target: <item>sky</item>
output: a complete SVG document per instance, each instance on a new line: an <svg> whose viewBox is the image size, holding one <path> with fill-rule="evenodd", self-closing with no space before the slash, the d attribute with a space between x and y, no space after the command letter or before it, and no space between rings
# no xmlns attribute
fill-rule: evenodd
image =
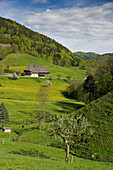
<svg viewBox="0 0 113 170"><path fill-rule="evenodd" d="M113 53L113 0L0 0L0 16L2 17L11 19L35 31L45 35L55 40L63 45L73 52L81 51L86 52L94 52L100 54L109 53Z"/></svg>

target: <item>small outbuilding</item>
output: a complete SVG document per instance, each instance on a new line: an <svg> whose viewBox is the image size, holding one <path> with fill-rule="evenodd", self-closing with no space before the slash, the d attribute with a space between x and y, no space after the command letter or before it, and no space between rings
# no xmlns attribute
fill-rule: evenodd
<svg viewBox="0 0 113 170"><path fill-rule="evenodd" d="M5 127L3 127L2 130L7 133L11 133L11 128Z"/></svg>
<svg viewBox="0 0 113 170"><path fill-rule="evenodd" d="M28 75L32 77L44 77L50 74L50 73L44 66L34 65L29 65L24 71L25 75Z"/></svg>

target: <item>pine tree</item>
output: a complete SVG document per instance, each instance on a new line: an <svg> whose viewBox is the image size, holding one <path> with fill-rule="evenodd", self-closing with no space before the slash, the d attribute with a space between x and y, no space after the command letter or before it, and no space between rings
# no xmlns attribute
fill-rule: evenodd
<svg viewBox="0 0 113 170"><path fill-rule="evenodd" d="M6 109L5 105L3 101L0 106L0 122L2 125L3 128L4 124L7 124L9 121L9 114L7 108Z"/></svg>

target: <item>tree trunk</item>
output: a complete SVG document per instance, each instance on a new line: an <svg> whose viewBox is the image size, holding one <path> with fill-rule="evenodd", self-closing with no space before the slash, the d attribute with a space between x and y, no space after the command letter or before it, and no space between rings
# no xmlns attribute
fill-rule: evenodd
<svg viewBox="0 0 113 170"><path fill-rule="evenodd" d="M67 142L66 147L66 157L65 162L69 162L69 144Z"/></svg>
<svg viewBox="0 0 113 170"><path fill-rule="evenodd" d="M41 119L39 119L39 128L41 131Z"/></svg>
<svg viewBox="0 0 113 170"><path fill-rule="evenodd" d="M45 120L45 101L43 101L43 110L44 122Z"/></svg>

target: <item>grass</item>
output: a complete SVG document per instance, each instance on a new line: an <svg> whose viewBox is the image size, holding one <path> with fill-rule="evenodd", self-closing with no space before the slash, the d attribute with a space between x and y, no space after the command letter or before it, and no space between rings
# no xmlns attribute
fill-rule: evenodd
<svg viewBox="0 0 113 170"><path fill-rule="evenodd" d="M84 159L73 156L73 163L70 162L68 163L65 162L65 151L61 149L58 149L53 147L41 145L26 143L20 143L12 142L5 140L5 142L6 143L2 144L2 139L0 138L0 163L0 168L1 170L8 169L12 169L10 170L17 169L15 170L22 169L29 170L33 169L33 170L37 169L51 170L49 169L56 170L68 170L68 169L72 170L76 169L77 170L105 170L112 169L113 165L113 164L111 164L111 168L109 168L109 164L108 162L104 162L94 161ZM71 155L70 153L70 157L71 159Z"/></svg>
<svg viewBox="0 0 113 170"><path fill-rule="evenodd" d="M72 67L68 68L63 67L51 64L39 58L37 58L25 53L17 52L19 53L12 53L8 55L7 56L6 58L1 61L0 62L0 66L5 66L3 67L10 66L10 69L14 69L16 71L24 72L22 71L29 65L35 64L36 65L42 65L46 67L50 72L50 76L53 77L57 77L58 74L62 75L61 76L61 78L66 78L67 76L71 76L71 78L82 79L84 79L86 76L86 71L84 70L82 70L76 67ZM14 66L15 65L17 66Z"/></svg>
<svg viewBox="0 0 113 170"><path fill-rule="evenodd" d="M0 82L2 86L1 88L0 86L0 102L5 102L10 114L10 120L13 121L23 121L28 117L27 113L33 112L37 107L40 110L44 109L43 108L41 101L37 99L38 90L39 91L41 86L45 85L45 83L46 79L36 78L30 78L22 77L17 80L12 80L5 76L1 76L0 78ZM71 105L71 110L76 109L79 107L80 107L84 104L71 99L65 98L62 92L64 90L70 85L63 80L52 79L54 80L50 80L50 81L52 84L52 86L49 86L48 89L49 93L49 97L46 103L46 111L47 111L53 114L65 114L65 113L70 111L70 107Z"/></svg>
<svg viewBox="0 0 113 170"><path fill-rule="evenodd" d="M21 77L17 80L12 80L5 76L0 76L0 85L1 83L0 92L0 102L4 102L9 112L11 122L7 126L11 128L12 130L11 134L6 134L0 130L0 169L45 169L49 170L50 169L54 170L55 169L75 169L80 170L84 169L95 170L105 170L109 169L109 162L101 162L88 160L79 158L74 155L74 159L73 164L69 163L65 163L65 150L59 149L44 145L50 144L57 140L52 136L43 132L40 132L38 122L35 122L34 118L30 114L36 109L43 110L43 107L41 101L37 99L37 95L40 89L40 87L45 85L46 79L38 78ZM4 65L4 67L13 63L13 65L19 65L17 66L10 66L10 70L11 69L17 70L21 72L30 64L43 65L51 72L50 77L57 77L57 74L61 74L61 78L65 78L69 75L71 75L71 78L79 79L83 79L86 75L86 71L80 69L75 67L73 68L64 68L50 64L40 59L36 58L24 53L9 54L4 60L0 61L0 65ZM48 87L49 97L46 103L46 110L52 114L60 114L64 115L85 105L82 103L65 97L62 92L70 85L66 81L62 79L58 80L57 79L49 80L53 85ZM2 143L3 138L5 139L5 144ZM17 132L21 135L19 136L14 132ZM12 142L14 138L15 142ZM37 157L39 152L39 158ZM10 140L8 140L10 135ZM21 126L24 125L24 128ZM113 167L112 163L111 168Z"/></svg>

